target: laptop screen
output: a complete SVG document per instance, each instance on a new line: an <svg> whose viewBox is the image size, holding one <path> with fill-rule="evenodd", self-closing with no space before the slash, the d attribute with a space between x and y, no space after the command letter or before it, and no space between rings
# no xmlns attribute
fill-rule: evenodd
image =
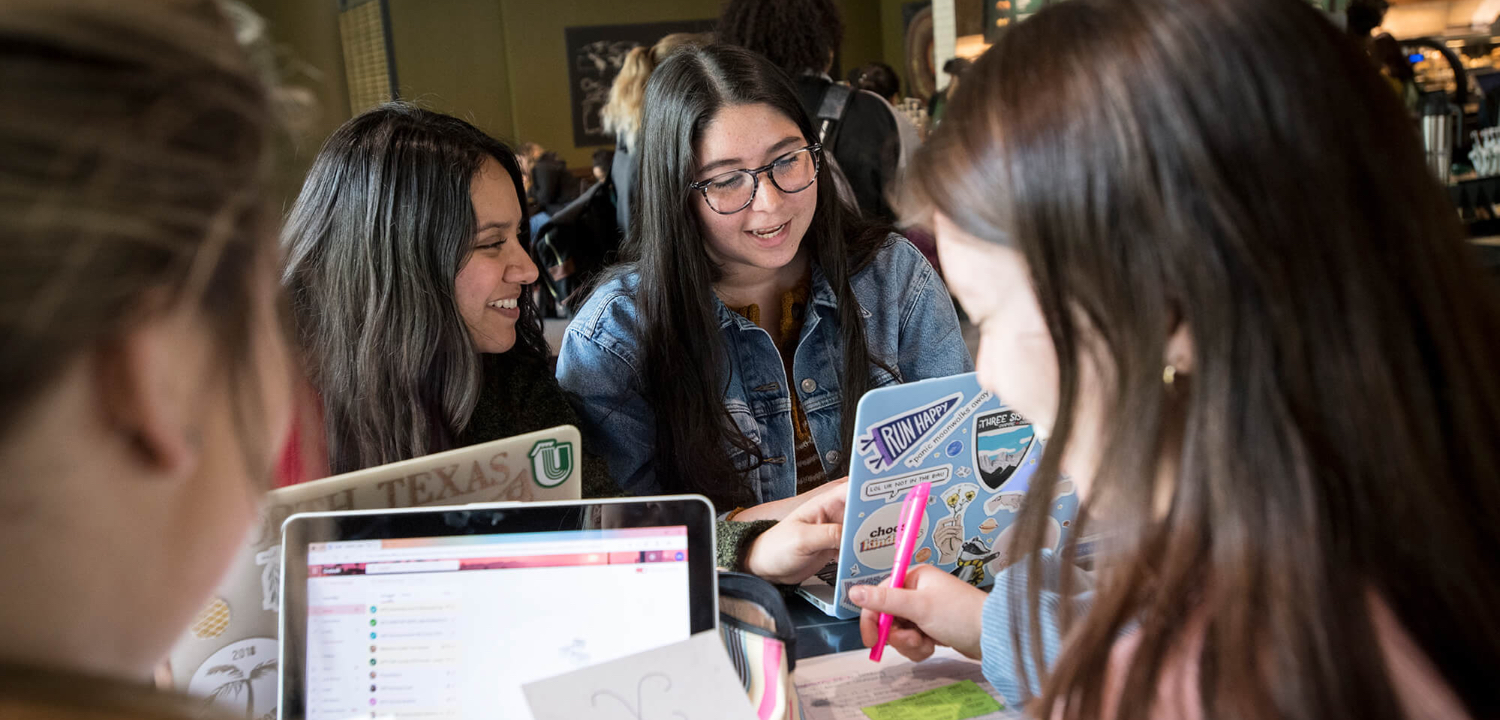
<svg viewBox="0 0 1500 720"><path fill-rule="evenodd" d="M671 526L317 542L308 545L305 656L306 717L312 720L350 720L354 718L530 718L520 685L686 639L691 633L687 526Z"/></svg>

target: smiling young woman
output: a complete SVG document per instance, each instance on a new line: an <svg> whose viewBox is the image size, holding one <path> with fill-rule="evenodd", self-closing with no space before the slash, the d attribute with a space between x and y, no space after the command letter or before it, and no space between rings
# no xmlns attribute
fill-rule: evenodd
<svg viewBox="0 0 1500 720"><path fill-rule="evenodd" d="M838 200L810 123L787 76L759 55L726 45L680 49L655 70L648 83L639 137L638 235L631 260L604 280L581 309L565 335L557 376L576 403L587 442L602 449L620 486L629 493L701 492L737 519L721 526L721 565L745 568L771 579L795 583L817 571L837 550L844 486L828 482L847 473L855 404L871 388L968 371L972 366L948 293L932 268L908 241L864 221Z"/></svg>
<svg viewBox="0 0 1500 720"><path fill-rule="evenodd" d="M539 275L520 239L525 225L522 178L512 150L462 120L395 102L351 119L330 137L319 154L282 232L289 259L282 278L289 291L308 377L321 399L331 471L342 473L576 421L551 372L549 354L528 287ZM603 463L586 454L583 467L586 493L611 489Z"/></svg>

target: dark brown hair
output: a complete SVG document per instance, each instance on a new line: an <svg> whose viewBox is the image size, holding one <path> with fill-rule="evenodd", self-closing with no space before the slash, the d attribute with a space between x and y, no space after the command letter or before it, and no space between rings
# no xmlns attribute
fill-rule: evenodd
<svg viewBox="0 0 1500 720"><path fill-rule="evenodd" d="M838 6L833 0L727 0L716 26L717 39L721 42L745 48L762 55L793 79L806 72L822 73L841 48L845 29Z"/></svg>
<svg viewBox="0 0 1500 720"><path fill-rule="evenodd" d="M206 313L226 369L236 373L248 365L255 268L268 271L275 252L262 199L272 118L266 88L246 58L216 2L114 2L110 0L7 0L0 9L0 138L0 418L6 428L76 357L173 303L195 303ZM255 426L239 417L242 433Z"/></svg>
<svg viewBox="0 0 1500 720"><path fill-rule="evenodd" d="M728 361L715 308L714 285L721 271L710 258L694 207L703 199L689 188L697 171L695 145L720 111L735 105L766 104L794 122L810 144L816 134L787 77L762 57L739 47L720 44L680 49L652 74L647 86L639 143L639 202L628 263L617 268L614 275L638 271L637 302L646 387L644 395L657 415L655 469L668 492L701 492L723 508L755 502L746 475L763 461L758 446L733 423L723 402ZM889 229L863 220L840 200L823 164L816 183L807 191L817 193L817 209L802 242L834 292L838 308L838 334L843 346L839 376L844 411L839 434L845 447L852 443L855 404L871 384L871 369L886 366L869 352L860 311L850 280L887 242ZM736 448L745 460L737 462L719 448ZM832 474L845 472L847 457Z"/></svg>
<svg viewBox="0 0 1500 720"><path fill-rule="evenodd" d="M1452 207L1428 172L1403 107L1354 46L1313 8L1296 0L1075 0L1050 7L1007 32L967 74L947 117L913 166L916 204L941 212L970 234L1021 250L1058 356L1060 388L1054 433L1018 523L1019 537L1039 548L1045 513L1074 424L1083 357L1107 367L1101 462L1084 510L1106 538L1095 602L1085 617L1064 618L1065 649L1042 679L1040 717L1095 717L1108 701L1122 720L1154 714L1164 665L1190 642L1186 619L1204 620L1198 689L1206 718L1396 718L1403 714L1372 623L1369 596L1385 602L1474 718L1500 715L1500 689L1491 676L1500 664L1500 442L1500 374L1495 373L1500 322L1496 293L1461 240ZM1181 322L1192 331L1194 371L1168 388L1162 380L1166 339ZM1111 647L1133 625L1139 638L1116 705L1103 697ZM1027 592L1033 646L1022 649L1014 621L1011 642L1041 665L1037 586ZM1157 487L1163 460L1179 469L1170 487ZM1064 553L1073 558L1080 527Z"/></svg>
<svg viewBox="0 0 1500 720"><path fill-rule="evenodd" d="M472 254L476 223L470 183L487 157L495 159L511 181L518 198L526 197L514 150L462 120L404 103L387 103L348 120L325 142L287 219L281 237L288 256L282 279L290 297L305 367L322 400L330 468L336 475L454 448L479 401L484 367L454 297L456 277ZM534 362L545 364L549 355L540 318L528 291L521 292L515 346L491 369L502 372Z"/></svg>

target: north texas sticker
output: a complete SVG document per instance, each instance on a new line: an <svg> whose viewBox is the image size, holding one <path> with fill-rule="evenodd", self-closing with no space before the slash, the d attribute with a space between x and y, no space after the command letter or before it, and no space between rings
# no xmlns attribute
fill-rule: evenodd
<svg viewBox="0 0 1500 720"><path fill-rule="evenodd" d="M915 410L896 415L872 424L866 433L858 438L857 451L864 459L866 467L876 473L882 472L896 465L905 454L918 444L962 399L962 393L955 393Z"/></svg>

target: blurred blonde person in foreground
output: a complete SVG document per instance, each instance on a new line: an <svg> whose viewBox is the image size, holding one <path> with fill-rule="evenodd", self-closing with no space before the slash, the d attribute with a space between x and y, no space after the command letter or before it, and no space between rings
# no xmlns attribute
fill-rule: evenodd
<svg viewBox="0 0 1500 720"><path fill-rule="evenodd" d="M151 670L204 604L252 521L272 460L286 435L290 403L289 360L280 324L273 224L262 203L271 113L266 89L247 62L217 4L206 0L6 0L0 11L0 140L0 432L0 577L0 718L167 717L199 713L203 704L150 690Z"/></svg>

